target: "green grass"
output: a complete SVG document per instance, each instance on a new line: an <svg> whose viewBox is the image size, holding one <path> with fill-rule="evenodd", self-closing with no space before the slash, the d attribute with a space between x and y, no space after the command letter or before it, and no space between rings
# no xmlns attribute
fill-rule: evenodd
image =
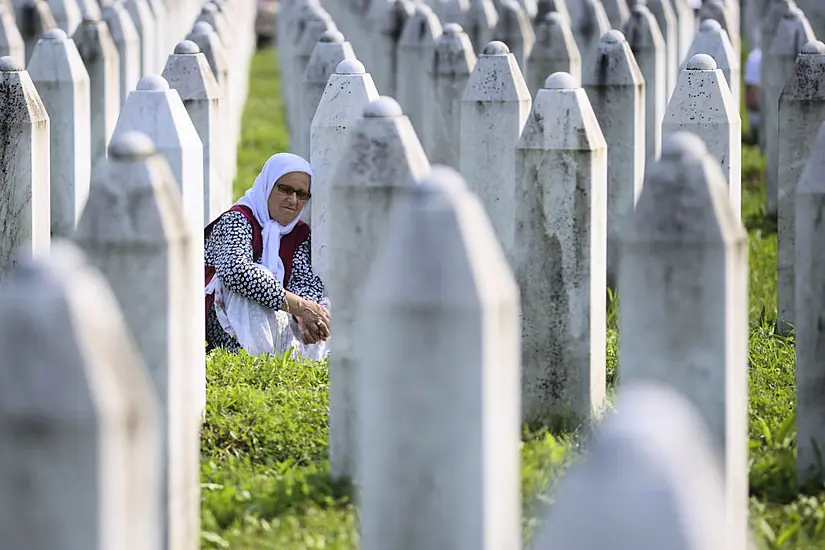
<svg viewBox="0 0 825 550"><path fill-rule="evenodd" d="M354 549L359 545L351 487L330 481L327 464L328 379L326 365L282 358L256 358L217 351L210 354L207 365L208 388L207 417L202 436L203 547L242 550ZM795 407L793 339L775 335L776 305L776 222L764 215L763 158L754 147L743 146L743 217L750 235L750 400L749 404L751 523L760 548L806 549L825 548L825 487L814 488L808 496L799 494L794 481L795 439L793 416ZM264 161L274 152L286 150L288 144L274 51L264 49L253 60L249 99L245 110L235 194L239 195L253 182ZM524 434L522 452L523 525L527 541L553 496L545 491L580 454L585 442L575 434L555 435L543 431ZM608 341L608 375L611 386L615 379L618 339L615 329L615 308L611 308Z"/></svg>

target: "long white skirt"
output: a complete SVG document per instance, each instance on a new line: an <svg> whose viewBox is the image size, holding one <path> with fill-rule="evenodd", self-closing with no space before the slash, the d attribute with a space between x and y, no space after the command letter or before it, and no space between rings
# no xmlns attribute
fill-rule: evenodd
<svg viewBox="0 0 825 550"><path fill-rule="evenodd" d="M237 340L241 347L250 355L273 354L280 354L290 349L295 350L296 354L311 360L323 360L329 356L328 341L308 345L303 343L299 324L290 314L265 307L234 292L225 288L219 283L211 286L214 290L216 315L223 329ZM329 310L329 301L325 298L320 304Z"/></svg>

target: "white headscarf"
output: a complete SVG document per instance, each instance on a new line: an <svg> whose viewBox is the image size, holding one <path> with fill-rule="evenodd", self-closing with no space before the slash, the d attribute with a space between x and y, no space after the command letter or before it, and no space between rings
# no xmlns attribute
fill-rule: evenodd
<svg viewBox="0 0 825 550"><path fill-rule="evenodd" d="M310 189L313 175L309 162L299 156L289 153L279 153L272 156L267 160L252 186L236 204L246 206L251 209L256 219L262 228L263 252L261 260L262 265L272 272L282 285L286 283L284 279L285 269L279 254L281 237L291 232L300 220L304 206L293 221L289 225L283 226L271 218L269 213L268 200L277 180L284 175L291 172L303 172L310 176Z"/></svg>

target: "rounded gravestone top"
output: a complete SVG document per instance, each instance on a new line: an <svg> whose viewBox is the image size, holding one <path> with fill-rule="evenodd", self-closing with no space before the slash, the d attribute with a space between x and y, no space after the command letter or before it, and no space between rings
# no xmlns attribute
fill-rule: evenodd
<svg viewBox="0 0 825 550"><path fill-rule="evenodd" d="M213 13L217 12L218 8L214 4L207 2L208 3L204 3L201 10L201 14Z"/></svg>
<svg viewBox="0 0 825 550"><path fill-rule="evenodd" d="M397 101L391 97L387 96L381 96L371 102L364 108L363 117L378 118L386 118L403 116L403 112Z"/></svg>
<svg viewBox="0 0 825 550"><path fill-rule="evenodd" d="M197 35L198 34L210 34L214 32L213 26L204 21L199 21L193 26L192 33Z"/></svg>
<svg viewBox="0 0 825 550"><path fill-rule="evenodd" d="M0 59L0 72L19 72L24 70L23 66L18 60L11 56L2 56Z"/></svg>
<svg viewBox="0 0 825 550"><path fill-rule="evenodd" d="M138 83L136 89L139 91L166 91L170 89L168 82L161 75L151 74L152 75L147 75L141 78Z"/></svg>
<svg viewBox="0 0 825 550"><path fill-rule="evenodd" d="M707 54L696 54L688 60L685 66L686 70L714 70L718 68L714 58Z"/></svg>
<svg viewBox="0 0 825 550"><path fill-rule="evenodd" d="M463 33L463 28L457 23L452 22L444 25L443 30L443 34L448 35L457 35Z"/></svg>
<svg viewBox="0 0 825 550"><path fill-rule="evenodd" d="M484 48L482 52L483 55L506 55L510 53L508 46L504 43L500 41L490 41Z"/></svg>
<svg viewBox="0 0 825 550"><path fill-rule="evenodd" d="M325 43L342 43L346 40L344 36L339 30L330 29L323 32L319 38L319 41Z"/></svg>
<svg viewBox="0 0 825 550"><path fill-rule="evenodd" d="M174 53L178 55L189 54L196 54L200 53L200 49L196 43L189 40L185 40L178 43L175 48Z"/></svg>
<svg viewBox="0 0 825 550"><path fill-rule="evenodd" d="M109 154L113 159L124 160L139 160L147 158L153 155L156 151L154 142L145 134L137 131L125 131L114 136L109 145Z"/></svg>
<svg viewBox="0 0 825 550"><path fill-rule="evenodd" d="M578 88L575 78L567 72L556 72L546 78L544 86L545 89L574 89Z"/></svg>
<svg viewBox="0 0 825 550"><path fill-rule="evenodd" d="M681 131L668 135L662 140L661 155L662 158L677 158L687 156L693 157L697 160L708 154L706 146L703 140L691 132Z"/></svg>
<svg viewBox="0 0 825 550"><path fill-rule="evenodd" d="M722 28L721 24L717 20L710 18L702 20L700 27L700 31L704 32L708 32L717 33L721 32Z"/></svg>
<svg viewBox="0 0 825 550"><path fill-rule="evenodd" d="M422 178L419 185L414 187L430 192L459 192L468 190L466 182L459 172L451 167L444 165L434 164L428 174Z"/></svg>
<svg viewBox="0 0 825 550"><path fill-rule="evenodd" d="M365 66L361 62L356 59L345 59L339 63L334 73L343 75L348 74L366 74Z"/></svg>
<svg viewBox="0 0 825 550"><path fill-rule="evenodd" d="M825 43L817 40L806 43L801 50L801 54L812 55L825 54Z"/></svg>
<svg viewBox="0 0 825 550"><path fill-rule="evenodd" d="M616 29L611 29L606 33L602 36L601 41L608 44L615 44L622 43L626 41L624 34L620 31Z"/></svg>
<svg viewBox="0 0 825 550"><path fill-rule="evenodd" d="M59 41L63 41L68 38L67 33L63 30L59 28L54 28L47 31L43 34L43 39L50 40Z"/></svg>

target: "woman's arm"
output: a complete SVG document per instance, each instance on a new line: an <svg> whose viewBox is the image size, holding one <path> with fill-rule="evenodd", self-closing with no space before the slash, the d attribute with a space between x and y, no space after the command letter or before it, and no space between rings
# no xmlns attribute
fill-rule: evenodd
<svg viewBox="0 0 825 550"><path fill-rule="evenodd" d="M241 212L230 211L222 215L215 225L205 247L206 264L215 266L216 274L226 288L262 305L277 310L282 308L285 296L285 290L275 276L261 265L254 262L252 246L252 227Z"/></svg>
<svg viewBox="0 0 825 550"><path fill-rule="evenodd" d="M289 291L302 298L318 303L324 298L325 290L323 283L319 277L312 271L311 260L311 235L309 235L297 248L293 256L293 265L289 281L287 281L287 287Z"/></svg>

